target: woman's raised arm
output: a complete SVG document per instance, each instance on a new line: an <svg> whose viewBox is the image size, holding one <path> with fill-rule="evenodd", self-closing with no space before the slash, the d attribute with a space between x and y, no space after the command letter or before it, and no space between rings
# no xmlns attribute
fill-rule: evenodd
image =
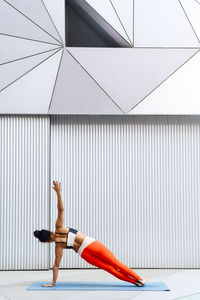
<svg viewBox="0 0 200 300"><path fill-rule="evenodd" d="M53 189L56 191L57 195L57 205L58 215L55 226L56 228L60 228L64 227L63 222L64 224L64 207L61 195L61 183L56 181L53 181L53 186L54 184Z"/></svg>

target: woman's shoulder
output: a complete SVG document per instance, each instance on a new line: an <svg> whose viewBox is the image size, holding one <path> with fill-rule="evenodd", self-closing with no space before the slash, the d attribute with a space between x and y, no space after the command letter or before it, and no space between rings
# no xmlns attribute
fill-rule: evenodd
<svg viewBox="0 0 200 300"><path fill-rule="evenodd" d="M69 227L57 227L55 231L57 232L55 233L68 233L69 231Z"/></svg>

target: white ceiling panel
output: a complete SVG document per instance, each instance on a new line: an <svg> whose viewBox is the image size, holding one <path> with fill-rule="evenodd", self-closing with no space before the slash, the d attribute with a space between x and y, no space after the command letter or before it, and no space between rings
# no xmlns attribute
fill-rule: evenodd
<svg viewBox="0 0 200 300"><path fill-rule="evenodd" d="M200 41L200 4L194 0L181 0L181 4L182 4L185 11L189 19L194 30L197 35L197 36Z"/></svg>
<svg viewBox="0 0 200 300"><path fill-rule="evenodd" d="M134 108L130 113L131 114L183 114L200 114L200 86L199 82L200 74L200 52L199 52L192 58L176 72L145 99Z"/></svg>
<svg viewBox="0 0 200 300"><path fill-rule="evenodd" d="M0 92L6 87L19 78L24 75L29 71L41 63L54 53L56 52L54 51L49 51L44 53L36 55L26 58L22 59L9 63L1 65L0 66Z"/></svg>
<svg viewBox="0 0 200 300"><path fill-rule="evenodd" d="M10 5L4 1L0 0L0 33L16 36L35 40L52 43L57 44L59 44L55 39L50 36L32 22L27 18Z"/></svg>
<svg viewBox="0 0 200 300"><path fill-rule="evenodd" d="M7 88L0 92L0 112L3 114L48 114L48 109L56 79L59 64L62 52L62 49L52 56L21 78L13 83Z"/></svg>
<svg viewBox="0 0 200 300"><path fill-rule="evenodd" d="M39 53L47 51L52 50L58 47L58 46L46 43L44 43L28 40L25 39L12 37L0 34L0 65L11 61L19 59Z"/></svg>
<svg viewBox="0 0 200 300"><path fill-rule="evenodd" d="M14 6L17 9L21 12L27 17L38 25L47 32L54 38L56 43L58 42L62 43L59 35L55 27L47 10L45 6L41 0L7 0L7 2Z"/></svg>
<svg viewBox="0 0 200 300"><path fill-rule="evenodd" d="M122 49L82 48L67 48L77 60L119 106L126 114L130 110L147 95L178 68L195 53L197 52L197 49L136 49L132 48Z"/></svg>
<svg viewBox="0 0 200 300"><path fill-rule="evenodd" d="M65 49L62 60L51 104L49 114L119 114L123 113L120 110L98 85Z"/></svg>
<svg viewBox="0 0 200 300"><path fill-rule="evenodd" d="M129 38L131 43L133 44L133 0L111 0L112 3L118 15Z"/></svg>
<svg viewBox="0 0 200 300"><path fill-rule="evenodd" d="M134 43L135 47L199 47L200 45L179 1L177 0L134 0Z"/></svg>
<svg viewBox="0 0 200 300"><path fill-rule="evenodd" d="M128 37L126 33L123 28L111 3L110 0L86 0L90 6L94 9L120 34L126 41L130 42Z"/></svg>
<svg viewBox="0 0 200 300"><path fill-rule="evenodd" d="M43 2L47 9L58 31L62 39L63 43L65 43L65 0L43 0Z"/></svg>

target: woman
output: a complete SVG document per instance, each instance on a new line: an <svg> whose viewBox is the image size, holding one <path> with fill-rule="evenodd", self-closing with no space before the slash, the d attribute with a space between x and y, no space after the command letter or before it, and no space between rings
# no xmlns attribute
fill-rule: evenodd
<svg viewBox="0 0 200 300"><path fill-rule="evenodd" d="M52 284L47 284L42 286L49 287L55 286L58 274L58 270L63 253L63 249L72 249L76 252L85 260L89 263L110 273L121 280L129 282L134 284L138 286L143 286L148 278L146 277L140 278L134 271L124 264L117 260L113 253L101 243L93 238L82 233L72 228L64 227L63 220L64 222L64 208L62 199L61 194L61 185L58 181L53 181L53 186L52 188L56 191L58 200L57 204L58 214L57 220L55 226L57 231L53 232L43 229L40 231L34 231L34 236L42 242L55 242L55 261L53 267L53 279Z"/></svg>

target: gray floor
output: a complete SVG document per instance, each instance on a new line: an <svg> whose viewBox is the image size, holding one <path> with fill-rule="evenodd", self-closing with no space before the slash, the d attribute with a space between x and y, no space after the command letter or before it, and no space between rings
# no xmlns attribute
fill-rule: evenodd
<svg viewBox="0 0 200 300"><path fill-rule="evenodd" d="M33 281L51 281L52 275L52 271L0 271L0 300L10 299L11 300L35 299L40 300L62 299L79 300L115 300L119 299L128 300L134 299L143 300L157 300L174 299L195 300L200 299L200 270L188 270L148 269L141 269L135 270L140 276L149 275L149 281L163 281L167 284L171 291L169 292L147 292L149 291L142 292L132 291L134 292L126 291L80 291L26 291L26 289ZM95 269L84 269L76 270L71 269L67 270L60 270L59 273L58 281L119 281L119 280L103 270Z"/></svg>

